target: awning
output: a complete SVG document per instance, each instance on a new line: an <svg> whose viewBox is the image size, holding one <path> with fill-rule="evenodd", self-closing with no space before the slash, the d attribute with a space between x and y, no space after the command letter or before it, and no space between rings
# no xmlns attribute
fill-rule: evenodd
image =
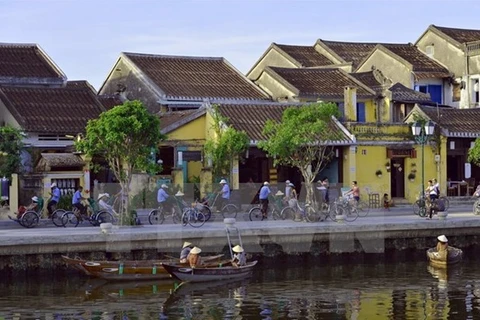
<svg viewBox="0 0 480 320"><path fill-rule="evenodd" d="M82 158L78 155L70 153L42 153L39 161L36 167L38 171L50 171L53 169L72 168L81 169L85 164Z"/></svg>

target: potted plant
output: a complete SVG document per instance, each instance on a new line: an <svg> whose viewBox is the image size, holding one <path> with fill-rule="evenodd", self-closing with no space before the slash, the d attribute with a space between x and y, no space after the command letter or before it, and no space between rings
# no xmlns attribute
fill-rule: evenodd
<svg viewBox="0 0 480 320"><path fill-rule="evenodd" d="M390 164L390 162L386 162L385 165L386 171L389 172L390 172L390 167L391 169Z"/></svg>
<svg viewBox="0 0 480 320"><path fill-rule="evenodd" d="M415 173L411 172L410 172L407 177L412 183L414 181L416 176Z"/></svg>
<svg viewBox="0 0 480 320"><path fill-rule="evenodd" d="M377 170L375 173L378 178L381 178L382 176L382 171L381 170Z"/></svg>

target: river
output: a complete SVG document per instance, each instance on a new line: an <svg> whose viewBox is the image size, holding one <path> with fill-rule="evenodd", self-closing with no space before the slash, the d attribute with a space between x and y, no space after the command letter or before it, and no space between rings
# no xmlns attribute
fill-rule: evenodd
<svg viewBox="0 0 480 320"><path fill-rule="evenodd" d="M431 267L426 262L369 264L357 265L350 264L340 265L292 267L259 266L251 278L241 281L223 283L185 284L180 285L175 281L124 283L110 283L85 277L72 271L50 274L4 275L0 281L0 319L183 319L393 319L480 319L480 272L477 267L478 261L465 261L448 271Z"/></svg>

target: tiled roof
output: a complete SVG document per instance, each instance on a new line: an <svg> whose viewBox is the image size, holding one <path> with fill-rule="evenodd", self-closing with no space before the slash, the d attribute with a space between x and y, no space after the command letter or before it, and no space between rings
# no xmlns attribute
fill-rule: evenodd
<svg viewBox="0 0 480 320"><path fill-rule="evenodd" d="M374 75L374 71L372 69L372 71L356 73L350 73L351 77L352 76L358 80L372 89L382 85Z"/></svg>
<svg viewBox="0 0 480 320"><path fill-rule="evenodd" d="M248 136L251 141L259 142L268 138L263 135L262 131L267 120L271 120L281 122L283 111L290 107L301 107L301 105L290 105L279 103L273 103L269 104L265 103L266 104L220 104L218 109L221 114L228 119L228 124L239 131L244 131ZM347 145L352 144L352 140L350 138L340 127L338 123L332 120L329 125L332 131L335 135L335 139L331 139L328 143L340 145Z"/></svg>
<svg viewBox="0 0 480 320"><path fill-rule="evenodd" d="M366 43L346 42L319 40L344 60L347 62L352 62L354 70L368 55L375 47L378 43Z"/></svg>
<svg viewBox="0 0 480 320"><path fill-rule="evenodd" d="M98 95L97 98L107 111L108 110L109 110L116 106L124 104L123 103L123 102L117 94L104 94L102 95Z"/></svg>
<svg viewBox="0 0 480 320"><path fill-rule="evenodd" d="M418 76L431 78L435 76L442 77L448 77L450 74L448 70L444 67L434 60L430 58L419 50L416 46L409 44L391 44L389 45L383 45L390 51L399 56L408 62L412 64L413 68L413 72Z"/></svg>
<svg viewBox="0 0 480 320"><path fill-rule="evenodd" d="M41 153L41 156L44 160L44 164L51 168L74 167L83 166L85 163L80 156L75 154L69 153Z"/></svg>
<svg viewBox="0 0 480 320"><path fill-rule="evenodd" d="M410 102L414 103L419 102L432 102L429 94L421 93L423 92L416 91L405 86L400 83L397 83L388 89L392 92L392 100L400 102Z"/></svg>
<svg viewBox="0 0 480 320"><path fill-rule="evenodd" d="M275 73L288 83L299 91L299 96L306 97L312 97L338 99L343 99L344 95L344 86L350 86L357 87L357 96L363 98L369 98L373 96L375 92L371 92L364 84L363 86L350 75L341 69L333 68L309 69L311 68L295 69L286 68L268 67Z"/></svg>
<svg viewBox="0 0 480 320"><path fill-rule="evenodd" d="M77 81L62 88L48 88L16 87L0 86L0 99L25 131L43 133L70 134L77 134L84 131L88 120L96 118L105 109L98 100L90 85Z"/></svg>
<svg viewBox="0 0 480 320"><path fill-rule="evenodd" d="M469 137L475 136L475 137L480 135L480 108L465 109L461 109L445 107L438 107L440 108L425 106L420 106L421 110L432 120L438 124L443 129L447 129L450 136Z"/></svg>
<svg viewBox="0 0 480 320"><path fill-rule="evenodd" d="M469 42L478 41L480 40L480 30L466 29L443 27L432 25L432 27L433 27L447 35L453 39L460 43L465 43Z"/></svg>
<svg viewBox="0 0 480 320"><path fill-rule="evenodd" d="M266 99L267 95L262 92L259 88L238 71L236 70L223 58L190 57L129 53L124 53L144 74L166 94L167 98L213 98L236 99Z"/></svg>
<svg viewBox="0 0 480 320"><path fill-rule="evenodd" d="M61 79L65 76L55 68L54 68L36 44L14 44L0 43L0 77L32 78L57 78Z"/></svg>
<svg viewBox="0 0 480 320"><path fill-rule="evenodd" d="M313 46L283 45L285 44L274 44L297 61L304 67L311 67L331 65L334 63L317 51L315 49Z"/></svg>
<svg viewBox="0 0 480 320"><path fill-rule="evenodd" d="M182 111L174 111L163 113L159 115L160 121L160 125L161 129L163 129L187 117L197 112L199 110L184 110Z"/></svg>

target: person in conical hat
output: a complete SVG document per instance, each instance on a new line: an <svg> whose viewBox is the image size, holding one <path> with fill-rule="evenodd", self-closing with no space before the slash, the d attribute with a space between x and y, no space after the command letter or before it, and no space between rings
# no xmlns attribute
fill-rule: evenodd
<svg viewBox="0 0 480 320"><path fill-rule="evenodd" d="M185 241L182 247L182 249L180 255L180 263L185 263L187 262L187 258L192 248L193 248L193 244L187 241Z"/></svg>
<svg viewBox="0 0 480 320"><path fill-rule="evenodd" d="M446 236L445 235L441 235L437 237L438 242L436 248L437 250L436 255L439 260L446 260L448 255L448 240Z"/></svg>
<svg viewBox="0 0 480 320"><path fill-rule="evenodd" d="M246 255L244 250L240 245L236 245L236 246L232 248L232 250L235 254L233 255L232 264L233 266L238 267L246 265Z"/></svg>
<svg viewBox="0 0 480 320"><path fill-rule="evenodd" d="M201 265L201 257L198 255L200 254L202 250L198 247L195 247L191 249L190 252L187 257L187 261L189 264L192 269Z"/></svg>

